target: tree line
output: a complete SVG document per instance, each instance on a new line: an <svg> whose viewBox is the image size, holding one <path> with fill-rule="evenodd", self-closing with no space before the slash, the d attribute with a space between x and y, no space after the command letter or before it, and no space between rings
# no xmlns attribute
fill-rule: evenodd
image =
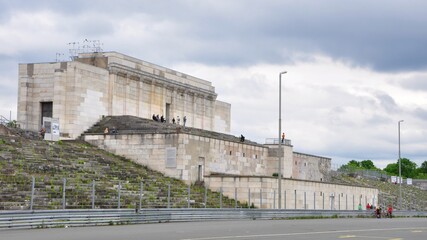
<svg viewBox="0 0 427 240"><path fill-rule="evenodd" d="M384 169L377 168L371 160L361 160L363 161L350 160L346 165L342 165L338 170L342 171L355 170L372 170L381 171L393 176L399 176L399 163L398 159L395 163L388 164ZM402 177L408 178L421 179L427 179L427 161L423 162L419 168L416 163L411 161L410 159L405 158L401 158L401 173Z"/></svg>

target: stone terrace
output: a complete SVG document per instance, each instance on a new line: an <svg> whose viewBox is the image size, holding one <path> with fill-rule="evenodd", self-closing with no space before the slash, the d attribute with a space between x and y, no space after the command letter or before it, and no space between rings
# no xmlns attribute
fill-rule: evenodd
<svg viewBox="0 0 427 240"><path fill-rule="evenodd" d="M182 133L207 137L213 138L226 141L235 142L240 142L240 136L237 137L232 135L215 132L196 128L186 127L182 125L175 124L169 123L163 123L148 119L141 118L133 116L109 116L105 117L84 133L97 134L103 134L105 128L108 127L110 131L114 128L118 129L118 134L125 134L154 133L159 134L166 133ZM255 142L245 139L245 144L264 146Z"/></svg>

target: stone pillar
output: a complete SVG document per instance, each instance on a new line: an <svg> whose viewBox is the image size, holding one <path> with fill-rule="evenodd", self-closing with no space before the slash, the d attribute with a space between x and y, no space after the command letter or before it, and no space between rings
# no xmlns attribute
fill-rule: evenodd
<svg viewBox="0 0 427 240"><path fill-rule="evenodd" d="M114 106L113 101L114 103L115 86L117 79L117 74L115 73L110 72L109 80L108 85L108 91L107 95L108 103L108 115L114 115L115 113L113 109L114 109Z"/></svg>

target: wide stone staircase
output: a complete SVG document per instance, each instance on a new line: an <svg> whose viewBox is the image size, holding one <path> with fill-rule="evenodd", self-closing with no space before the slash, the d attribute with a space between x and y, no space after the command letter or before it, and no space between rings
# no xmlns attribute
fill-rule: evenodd
<svg viewBox="0 0 427 240"><path fill-rule="evenodd" d="M63 187L65 178L65 200L67 209L80 208L92 208L92 199L94 199L95 208L118 208L120 202L121 208L133 208L138 207L141 195L142 208L164 208L168 206L168 189L170 185L170 207L188 207L188 186L181 181L164 176L160 173L147 168L122 157L114 155L80 140L51 142L40 140L36 133L10 128L0 125L0 167L0 210L27 209L31 206L35 209L58 209L63 207ZM235 207L234 200L223 197L219 193L206 190L207 198L207 207L220 207L220 200L223 207ZM204 199L205 189L203 185L190 185L190 192L191 207L204 207ZM154 126L159 123L149 120L139 120L129 123L121 121L125 118L107 118L103 121L110 120L106 125L113 124L121 131L127 125L134 127L136 123L147 126ZM34 177L34 193L31 191ZM104 125L98 125L102 129L103 133ZM169 127L162 126L156 129Z"/></svg>
<svg viewBox="0 0 427 240"><path fill-rule="evenodd" d="M156 133L171 133L180 133L196 135L205 137L209 137L221 140L233 142L241 142L240 136L235 136L228 134L205 130L181 125L163 122L159 122L149 119L139 118L139 117L124 115L126 116L107 116L102 119L82 134L103 134L105 128L109 128L110 132L115 128L119 134L133 134ZM258 143L245 139L244 144L259 145Z"/></svg>

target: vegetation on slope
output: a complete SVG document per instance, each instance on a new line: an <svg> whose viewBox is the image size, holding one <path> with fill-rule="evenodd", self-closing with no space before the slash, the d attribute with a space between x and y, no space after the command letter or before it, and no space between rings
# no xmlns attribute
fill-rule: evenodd
<svg viewBox="0 0 427 240"><path fill-rule="evenodd" d="M399 185L391 183L387 181L382 181L364 177L360 175L354 176L355 175L349 176L346 174L339 173L332 178L332 182L338 183L342 183L351 185L355 185L378 188L379 190L379 197L378 201L381 206L388 206L390 203L395 209L410 210L427 211L427 191L423 190L411 185L402 184L402 206L400 209L399 196Z"/></svg>
<svg viewBox="0 0 427 240"><path fill-rule="evenodd" d="M0 209L29 209L31 202L32 179L35 178L35 189L33 203L33 209L55 209L62 208L63 189L64 179L66 179L66 208L92 208L92 200L93 182L95 182L95 208L117 208L119 203L122 208L134 208L139 206L140 199L141 181L143 185L142 208L164 208L168 206L168 187L172 188L170 207L187 207L188 201L188 186L181 181L163 176L161 173L149 169L124 158L99 149L82 141L49 142L38 139L37 134L25 132L15 129L2 129L6 134L0 136ZM204 207L205 188L201 185L193 185L190 187L192 207ZM220 194L207 190L207 207L219 208L220 204ZM222 197L222 207L235 207L234 200Z"/></svg>

